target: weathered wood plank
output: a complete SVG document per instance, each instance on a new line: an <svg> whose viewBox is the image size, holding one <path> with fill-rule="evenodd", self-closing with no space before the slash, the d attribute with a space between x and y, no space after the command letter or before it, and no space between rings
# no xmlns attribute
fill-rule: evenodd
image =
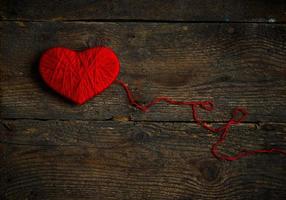
<svg viewBox="0 0 286 200"><path fill-rule="evenodd" d="M209 152L208 148L217 136L200 127L195 123L151 122L124 122L116 120L104 121L61 120L2 120L0 128L1 133L0 140L3 143L7 143L23 145L66 146L79 146L96 148L101 144L108 142L112 145L123 143L123 144L131 142L125 138L129 136L134 143L133 139L145 140L149 141L151 137L155 137L156 143L164 145L164 142L176 145L176 143L185 142L186 146L193 145L201 145L207 148L201 153ZM285 140L286 124L282 123L243 123L232 128L229 138L226 144L226 148L237 150L247 143L245 148L266 148L265 145L269 148L271 145L286 146ZM223 123L216 123L212 126L221 126ZM113 144L113 138L118 141ZM192 138L197 141L188 140L188 138ZM189 148L195 148L194 146Z"/></svg>
<svg viewBox="0 0 286 200"><path fill-rule="evenodd" d="M286 195L285 188L286 181L285 158L278 155L260 155L240 160L232 163L219 161L213 158L209 151L210 144L215 141L215 136L207 133L192 123L153 123L149 122L141 123L122 122L66 121L49 120L45 121L27 120L5 120L1 122L0 169L1 173L0 195L1 199L121 199L211 199L215 198L226 199L285 199ZM243 124L233 130L227 143L223 150L233 152L241 148L265 148L274 144L286 147L285 124L270 123L257 125L251 124Z"/></svg>
<svg viewBox="0 0 286 200"><path fill-rule="evenodd" d="M125 93L117 86L113 86L83 106L74 106L52 91L43 84L37 71L38 67L37 63L42 52L52 46L63 46L75 49L82 49L102 43L111 47L117 52L121 62L121 71L120 78L127 82L133 91L137 100L142 103L147 102L158 96L168 96L178 100L214 100L220 107L220 111L204 118L210 121L224 121L235 106L242 106L247 108L251 114L248 118L249 121L265 121L284 122L286 118L286 93L286 49L285 45L286 25L248 24L190 24L178 23L174 24L150 23L80 23L68 22L22 23L0 22L2 33L2 44L0 50L1 88L1 118L70 119L90 119L103 120L110 119L116 116L125 116L133 120L174 121L191 121L191 110L185 107L169 106L163 103L152 108L152 112L143 113L128 106Z"/></svg>
<svg viewBox="0 0 286 200"><path fill-rule="evenodd" d="M36 1L38 0L24 0L20 1L16 0L2 0L0 3L0 15L2 20L90 20L156 20L179 21L222 21L227 22L231 21L248 22L286 22L286 16L285 12L286 8L286 4L284 0L274 0L270 1L264 0L255 1L233 0L223 1L225 0L205 0L201 1L189 0L161 0L153 1L139 0L135 1L129 0L119 0L109 1L99 0L95 1L91 0L72 1L52 0Z"/></svg>

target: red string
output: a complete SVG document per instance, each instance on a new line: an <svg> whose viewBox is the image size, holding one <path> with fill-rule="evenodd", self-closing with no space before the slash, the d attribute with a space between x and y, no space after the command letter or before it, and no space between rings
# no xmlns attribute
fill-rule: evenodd
<svg viewBox="0 0 286 200"><path fill-rule="evenodd" d="M212 101L175 101L170 98L166 97L159 97L155 98L149 103L145 105L138 103L133 97L132 93L128 87L127 84L120 80L116 80L115 83L121 85L125 91L127 95L130 104L143 112L148 112L149 108L156 104L161 102L165 102L169 104L178 105L182 105L191 106L194 121L200 126L214 133L218 133L219 136L216 142L212 145L211 150L212 153L217 159L222 160L232 161L237 160L241 158L260 153L278 153L286 156L286 151L278 148L265 149L251 150L244 150L232 156L227 154L221 153L218 148L220 144L221 146L226 140L230 127L241 123L247 117L248 113L245 109L239 107L235 108L229 121L225 124L220 127L216 128L210 126L205 122L200 119L197 112L197 108L203 109L207 111L211 111L215 108Z"/></svg>

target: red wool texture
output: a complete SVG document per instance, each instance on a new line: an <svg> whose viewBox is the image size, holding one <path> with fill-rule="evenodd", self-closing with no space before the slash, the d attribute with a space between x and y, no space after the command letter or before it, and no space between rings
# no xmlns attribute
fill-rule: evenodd
<svg viewBox="0 0 286 200"><path fill-rule="evenodd" d="M235 108L230 119L223 126L214 128L215 127L210 126L199 117L198 113L198 109L202 109L210 112L214 110L214 105L212 101L177 101L167 97L158 97L153 99L150 103L143 105L137 102L133 97L132 93L127 84L120 80L116 80L120 67L119 60L114 52L110 48L102 47L91 48L81 52L74 51L66 48L56 47L48 50L44 53L40 61L40 73L45 82L53 89L60 94L77 104L82 104L93 97L101 93L113 83L120 85L125 91L130 104L142 112L150 111L148 109L158 103L164 102L168 104L191 107L192 111L192 116L194 120L198 125L207 130L218 135L217 141L212 145L211 152L217 159L231 161L237 160L244 157L260 153L278 153L286 156L286 151L278 148L251 150L244 150L234 155L228 155L219 151L219 146L223 144L226 140L231 126L239 124L247 117L248 113L245 109L239 107Z"/></svg>
<svg viewBox="0 0 286 200"><path fill-rule="evenodd" d="M102 92L113 83L113 81L117 78L119 71L119 61L115 53L110 48L102 47L91 48L81 52L77 52L66 48L56 47L47 50L40 59L40 66L39 70L42 77L47 84L55 91L77 104L82 104L96 95Z"/></svg>

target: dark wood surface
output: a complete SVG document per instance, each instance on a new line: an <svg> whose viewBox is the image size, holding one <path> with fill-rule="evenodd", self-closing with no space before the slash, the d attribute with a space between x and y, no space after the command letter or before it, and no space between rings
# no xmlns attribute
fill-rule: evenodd
<svg viewBox="0 0 286 200"><path fill-rule="evenodd" d="M202 0L198 1L194 0L158 0L154 1L138 0L135 2L132 0L114 0L110 1L102 0L83 0L79 1L75 0L39 0L1 0L0 5L0 17L5 20L77 20L133 20L138 21L142 20L153 21L157 20L170 21L217 21L228 22L232 21L241 22L286 22L286 17L285 13L286 7L284 0L232 0Z"/></svg>
<svg viewBox="0 0 286 200"><path fill-rule="evenodd" d="M217 107L212 114L200 113L210 124L217 125L226 122L235 106L244 106L251 113L244 123L232 129L226 144L221 147L222 152L233 154L241 149L252 149L278 147L286 147L286 1L271 1L162 1L15 1L2 0L0 4L1 27L0 66L0 199L101 199L182 199L286 199L286 158L280 155L259 155L232 162L219 161L212 157L209 149L217 137L193 123L190 107L169 106L163 103L153 107L149 113L142 113L129 105L124 92L119 86L113 85L103 93L82 106L74 106L49 89L42 81L38 73L38 63L41 53L50 47L61 46L79 50L102 44L112 47L120 58L121 66L120 78L128 83L138 101L145 103L158 96L168 96L178 100L213 100Z"/></svg>

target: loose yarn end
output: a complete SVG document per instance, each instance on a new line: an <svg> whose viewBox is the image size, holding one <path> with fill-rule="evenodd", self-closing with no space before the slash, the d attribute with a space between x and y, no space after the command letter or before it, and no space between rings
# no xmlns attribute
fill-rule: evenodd
<svg viewBox="0 0 286 200"><path fill-rule="evenodd" d="M170 98L166 97L157 97L147 104L143 105L137 102L133 97L132 93L127 84L120 80L116 80L115 83L119 85L123 88L127 95L130 104L139 110L143 112L149 111L149 108L161 102L166 102L164 103L182 106L190 106L192 110L192 116L194 120L198 125L207 130L213 133L219 134L218 138L216 142L212 144L211 151L214 157L220 160L233 161L238 160L242 158L260 153L277 153L286 156L286 151L282 149L276 148L267 149L247 150L241 151L234 155L230 155L219 152L219 146L223 144L226 140L229 133L229 129L233 126L237 125L244 121L248 114L247 110L243 108L238 107L234 109L232 113L232 117L228 121L228 122L220 127L216 128L210 126L205 122L200 119L198 115L198 107L207 111L212 111L214 108L214 103L211 101L175 101Z"/></svg>

